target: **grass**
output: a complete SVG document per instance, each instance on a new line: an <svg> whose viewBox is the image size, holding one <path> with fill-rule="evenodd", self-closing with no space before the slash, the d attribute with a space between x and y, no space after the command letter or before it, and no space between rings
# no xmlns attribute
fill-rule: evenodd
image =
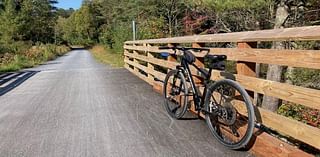
<svg viewBox="0 0 320 157"><path fill-rule="evenodd" d="M58 46L50 44L46 44L48 45L44 45L34 46L26 50L21 50L21 52L9 53L0 54L0 73L7 72L17 71L22 69L24 68L28 68L33 67L42 63L46 62L46 61L55 59L55 58L64 54L70 50L69 47L65 46Z"/></svg>
<svg viewBox="0 0 320 157"><path fill-rule="evenodd" d="M109 50L103 46L101 45L96 45L91 48L90 51L93 55L95 59L102 63L110 65L113 67L119 68L124 66L124 58L123 53L116 53Z"/></svg>

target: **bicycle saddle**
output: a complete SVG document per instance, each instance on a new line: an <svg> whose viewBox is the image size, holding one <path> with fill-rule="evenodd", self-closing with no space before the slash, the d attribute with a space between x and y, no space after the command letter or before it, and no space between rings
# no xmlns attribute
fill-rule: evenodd
<svg viewBox="0 0 320 157"><path fill-rule="evenodd" d="M224 62L227 58L227 56L225 55L209 55L211 54L205 56L205 57L208 61L209 62L208 67L211 69L221 70L225 70L225 62Z"/></svg>
<svg viewBox="0 0 320 157"><path fill-rule="evenodd" d="M209 54L204 57L207 58L210 62L214 63L226 60L227 58L227 56L225 55L213 55Z"/></svg>

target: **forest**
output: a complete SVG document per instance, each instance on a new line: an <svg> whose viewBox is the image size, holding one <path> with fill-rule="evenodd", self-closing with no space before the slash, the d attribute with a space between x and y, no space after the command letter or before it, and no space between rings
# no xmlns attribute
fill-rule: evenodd
<svg viewBox="0 0 320 157"><path fill-rule="evenodd" d="M268 29L284 27L292 27L314 25L320 24L320 2L317 0L257 0L253 1L247 0L84 0L80 9L76 10L71 9L67 10L56 8L57 0L0 0L0 50L1 54L17 50L19 46L24 44L29 45L46 44L65 45L83 45L88 46L98 44L103 44L117 52L121 52L123 42L132 39L132 32L131 23L133 20L137 22L138 39L154 38L178 36L197 34L208 34ZM278 11L282 9L281 18L276 19Z"/></svg>
<svg viewBox="0 0 320 157"><path fill-rule="evenodd" d="M96 45L103 45L112 53L121 54L124 40L132 40L132 21L137 22L137 39L157 38L201 34L209 34L283 28L318 25L320 24L320 0L200 0L84 0L80 10L56 8L57 0L0 0L0 71L10 71L32 66L60 55L68 51L70 46L75 45L89 47ZM320 71L272 65L268 67L263 67L267 78L272 80L285 82L310 88L320 89ZM301 120L303 115L296 114L309 109L299 107L285 106L278 110L281 114ZM320 43L314 42L312 43L292 43L279 45L285 48L297 48L302 47L312 49L319 49ZM311 117L315 126L320 127L319 117ZM277 104L279 100L270 99L268 104ZM267 108L274 111L279 108L272 106ZM268 73L276 73L276 76L268 76ZM271 45L259 45L262 47Z"/></svg>

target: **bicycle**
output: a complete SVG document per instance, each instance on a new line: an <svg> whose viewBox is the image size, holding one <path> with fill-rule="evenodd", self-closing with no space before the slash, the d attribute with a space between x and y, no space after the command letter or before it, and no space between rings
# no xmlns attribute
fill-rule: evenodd
<svg viewBox="0 0 320 157"><path fill-rule="evenodd" d="M201 113L203 114L210 131L217 140L223 145L232 149L239 149L245 147L252 137L254 126L254 110L249 95L239 83L229 79L225 79L217 81L211 81L211 74L213 69L221 70L225 70L225 61L228 57L224 55L215 55L209 54L210 49L204 48L192 48L173 46L175 47L171 47L163 46L158 49L172 49L175 56L178 49L183 54L180 60L180 64L174 69L168 72L165 79L163 89L163 93L165 100L165 107L170 116L180 120L191 107L191 103L194 102L195 110L198 114L199 118ZM189 65L192 65L201 74L204 81L204 86L203 95L197 88L194 82ZM209 62L209 70L199 67L195 65L196 58L191 51L205 51L207 52L204 58ZM169 53L160 53L164 56L169 56Z"/></svg>

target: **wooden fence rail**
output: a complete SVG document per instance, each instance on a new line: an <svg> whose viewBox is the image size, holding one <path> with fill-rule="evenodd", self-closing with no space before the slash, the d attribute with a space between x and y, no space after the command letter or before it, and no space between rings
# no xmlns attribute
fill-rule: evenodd
<svg viewBox="0 0 320 157"><path fill-rule="evenodd" d="M255 72L255 63L272 64L293 67L297 67L313 69L320 69L320 50L290 50L260 49L256 48L258 42L283 41L289 42L292 41L320 41L320 26L314 26L310 27L305 27L270 30L231 33L207 35L201 35L180 37L157 39L130 41L125 42L124 48L125 62L125 67L130 71L153 86L163 86L154 79L164 80L166 71L156 67L161 67L165 69L173 69L178 63L172 51L167 51L172 55L166 59L159 57L159 53L164 51L158 49L158 46L172 44L188 44L194 47L204 46L211 49L210 53L215 54L226 54L229 60L238 62L236 63L237 74L232 74L220 71L213 71L212 79L217 80L225 77L234 79L240 83L246 89L253 92L275 97L294 103L303 105L312 108L320 110L320 90L306 88L285 83L283 83L257 78ZM283 134L294 138L310 145L320 150L320 129L308 125L303 123L277 114L258 107L259 121L266 126L271 128ZM231 43L238 46L234 48L212 47L213 43ZM197 58L196 64L204 66L203 58L206 53L194 53Z"/></svg>

